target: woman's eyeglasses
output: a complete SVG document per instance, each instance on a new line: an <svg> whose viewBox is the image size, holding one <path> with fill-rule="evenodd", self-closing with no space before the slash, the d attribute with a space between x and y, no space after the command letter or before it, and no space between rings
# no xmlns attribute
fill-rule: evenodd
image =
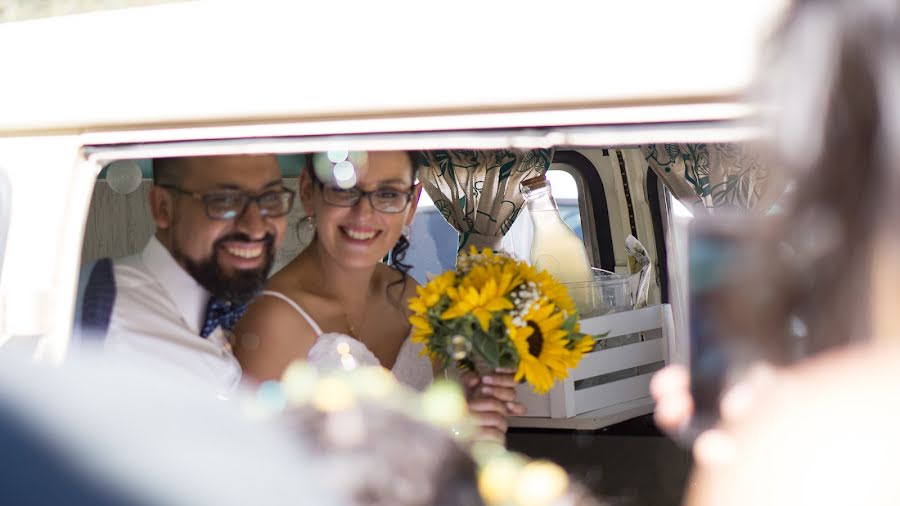
<svg viewBox="0 0 900 506"><path fill-rule="evenodd" d="M391 189L381 189L370 191L363 191L356 187L342 188L336 185L323 183L317 180L322 190L323 197L326 203L340 207L354 207L363 197L367 197L372 207L377 211L390 214L399 213L405 210L409 203L413 192L411 187L409 191L403 191Z"/></svg>

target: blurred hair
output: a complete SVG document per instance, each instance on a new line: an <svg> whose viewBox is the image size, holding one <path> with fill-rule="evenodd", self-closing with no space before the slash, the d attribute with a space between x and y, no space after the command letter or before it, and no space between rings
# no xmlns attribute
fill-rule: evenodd
<svg viewBox="0 0 900 506"><path fill-rule="evenodd" d="M772 140L770 146L779 166L796 179L793 205L777 226L767 231L763 243L772 262L761 274L765 294L759 307L765 312L760 333L787 342L796 321L802 321L808 335L807 353L872 337L872 284L875 253L883 237L897 238L900 219L897 147L900 143L900 21L896 0L807 0L795 2L784 26L777 32L768 63L760 67L764 73L762 85Z"/></svg>
<svg viewBox="0 0 900 506"><path fill-rule="evenodd" d="M308 405L293 408L289 413L290 420L312 447L324 475L334 480L336 485L348 492L357 506L479 505L483 504L478 491L475 462L446 431L411 418L382 404L363 401L352 408L328 412L318 410Z"/></svg>

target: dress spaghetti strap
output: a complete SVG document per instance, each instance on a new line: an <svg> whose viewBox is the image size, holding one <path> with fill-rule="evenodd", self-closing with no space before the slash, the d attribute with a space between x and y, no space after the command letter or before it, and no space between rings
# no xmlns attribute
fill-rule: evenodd
<svg viewBox="0 0 900 506"><path fill-rule="evenodd" d="M304 310L293 300L291 298L280 292L269 290L263 290L259 295L267 295L275 297L282 300L288 304L300 314L304 318L314 331L317 337L321 335L322 331L321 329L305 310Z"/></svg>

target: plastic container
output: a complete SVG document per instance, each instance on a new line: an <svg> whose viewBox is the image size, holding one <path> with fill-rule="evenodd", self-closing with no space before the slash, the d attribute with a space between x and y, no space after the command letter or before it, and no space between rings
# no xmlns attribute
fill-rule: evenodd
<svg viewBox="0 0 900 506"><path fill-rule="evenodd" d="M567 283L563 284L572 292L591 291L595 296L591 299L595 301L589 309L581 309L581 318L593 317L611 313L630 310L634 308L635 298L640 282L641 273L623 275L592 267L594 282Z"/></svg>

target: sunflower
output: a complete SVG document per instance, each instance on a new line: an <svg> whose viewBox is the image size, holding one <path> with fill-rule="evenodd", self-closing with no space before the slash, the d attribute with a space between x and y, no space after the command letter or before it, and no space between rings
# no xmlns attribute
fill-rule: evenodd
<svg viewBox="0 0 900 506"><path fill-rule="evenodd" d="M431 280L425 285L416 287L417 297L409 299L409 308L415 313L419 315L425 315L429 309L438 303L449 287L453 286L456 280L455 272L451 271L447 271Z"/></svg>
<svg viewBox="0 0 900 506"><path fill-rule="evenodd" d="M588 335L583 335L582 338L575 342L573 349L571 350L573 354L575 354L577 358L575 358L576 362L581 360L584 355L592 351L596 345L596 341L594 336Z"/></svg>
<svg viewBox="0 0 900 506"><path fill-rule="evenodd" d="M420 343L424 345L419 354L421 356L428 356L434 365L442 363L442 356L434 350L430 341L434 334L434 330L428 319L428 318L414 314L409 317L408 320L412 326L412 332L410 338L414 343Z"/></svg>
<svg viewBox="0 0 900 506"><path fill-rule="evenodd" d="M523 277L514 265L482 265L474 268L461 280L460 287L481 287L486 286L489 281L493 281L496 285L496 291L498 295L506 296L516 287L522 282Z"/></svg>
<svg viewBox="0 0 900 506"><path fill-rule="evenodd" d="M411 338L413 342L417 342L427 344L429 337L434 333L431 325L427 318L413 314L408 319L413 328Z"/></svg>
<svg viewBox="0 0 900 506"><path fill-rule="evenodd" d="M506 293L500 290L507 286L508 282L502 279L488 278L480 288L466 284L459 287L451 287L446 290L452 305L440 315L442 320L450 320L470 313L474 315L480 325L482 330L486 332L489 330L489 324L494 312L513 309L513 305L506 297Z"/></svg>
<svg viewBox="0 0 900 506"><path fill-rule="evenodd" d="M526 324L522 326L515 325L513 318L507 315L503 319L510 339L514 344L520 359L515 378L517 381L525 378L534 388L535 392L543 394L551 389L555 380L568 377L568 369L576 367L590 342L593 347L593 338L587 335L575 343L574 349L570 349L569 332L562 327L565 319L564 314L544 296L520 318Z"/></svg>

